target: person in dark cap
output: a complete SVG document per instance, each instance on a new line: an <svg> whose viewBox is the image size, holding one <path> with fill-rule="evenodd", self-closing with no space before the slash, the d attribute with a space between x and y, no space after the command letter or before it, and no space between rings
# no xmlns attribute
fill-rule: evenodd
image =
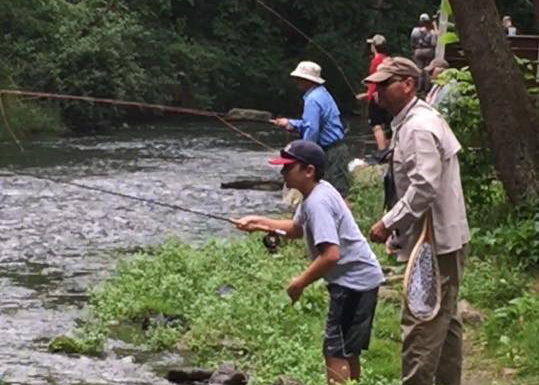
<svg viewBox="0 0 539 385"><path fill-rule="evenodd" d="M297 301L306 287L321 278L327 280L330 302L323 347L328 383L343 383L350 379L358 381L360 374L359 355L368 348L377 300L378 287L384 280L380 264L358 227L349 208L340 194L332 185L323 180L326 164L325 155L321 147L311 141L303 140L295 140L281 150L280 156L269 161L273 165L282 165L281 173L288 188L298 189L304 196L304 200L297 209L293 219L276 219L260 216L250 215L234 221L239 229L246 231L284 231L289 238L305 237L312 262L301 274L291 279L286 291L293 303Z"/></svg>
<svg viewBox="0 0 539 385"><path fill-rule="evenodd" d="M345 131L342 122L339 108L332 96L324 86L325 80L321 76L321 68L318 64L311 61L301 61L290 75L294 80L298 89L303 93L304 105L303 113L300 119L277 118L270 122L289 131L298 133L302 139L309 140L322 147L327 156L326 180L330 183L346 198L350 187L350 179L347 168L349 157L348 148L344 141Z"/></svg>
<svg viewBox="0 0 539 385"><path fill-rule="evenodd" d="M363 81L377 83L380 104L394 115L392 126L394 132L390 147L392 154L387 182L393 186L386 191L396 193L386 199L388 210L383 217L372 226L369 234L372 242L385 243L389 253L396 254L400 261L406 261L421 232L421 226L426 216L432 217L434 233L434 244L441 282L441 305L439 311L432 320L424 321L416 318L405 305L402 310L401 327L403 341L402 352L402 385L460 385L462 368L462 324L457 311L457 301L467 247L470 237L462 188L458 156L461 146L446 121L436 110L415 95L420 70L411 60L400 57L385 60L375 73Z"/></svg>

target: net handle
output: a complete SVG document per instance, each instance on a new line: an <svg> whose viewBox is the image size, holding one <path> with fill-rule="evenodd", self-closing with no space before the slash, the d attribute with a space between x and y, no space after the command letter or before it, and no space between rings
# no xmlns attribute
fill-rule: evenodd
<svg viewBox="0 0 539 385"><path fill-rule="evenodd" d="M405 272L403 286L403 293L405 297L410 283L411 271L414 264L418 256L418 251L421 246L426 240L428 228L428 220L426 215L423 221L422 230L412 250L408 260Z"/></svg>

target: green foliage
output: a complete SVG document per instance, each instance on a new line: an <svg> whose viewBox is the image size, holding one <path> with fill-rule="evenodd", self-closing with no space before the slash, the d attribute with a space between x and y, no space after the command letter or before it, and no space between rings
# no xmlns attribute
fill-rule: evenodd
<svg viewBox="0 0 539 385"><path fill-rule="evenodd" d="M23 102L19 99L6 97L4 100L4 106L8 123L16 137L20 139L31 134L41 134L54 132L58 133L65 131L59 109L53 106L49 106L45 108L42 105L35 102ZM3 119L0 119L0 138L7 138L9 135Z"/></svg>
<svg viewBox="0 0 539 385"><path fill-rule="evenodd" d="M353 184L349 194L349 200L353 202L352 209L353 214L361 230L364 235L368 234L372 225L381 218L383 211L383 185L382 180L383 170L378 167L368 167L356 172L356 183Z"/></svg>
<svg viewBox="0 0 539 385"><path fill-rule="evenodd" d="M439 39L442 43L446 45L459 42L459 38L457 34L453 32L447 32L443 34Z"/></svg>
<svg viewBox="0 0 539 385"><path fill-rule="evenodd" d="M520 296L525 292L529 279L525 273L523 264L514 263L510 257L499 257L495 255L479 253L474 247L472 250L474 256L468 261L460 294L472 303L484 309L495 309L506 304L511 300Z"/></svg>
<svg viewBox="0 0 539 385"><path fill-rule="evenodd" d="M440 111L446 119L462 145L462 150L459 154L459 159L461 163L461 175L468 211L489 212L488 208L497 204L503 196L503 191L496 176L492 154L488 145L488 141L484 122L481 115L477 93L470 71L465 68L461 70L455 69L449 69L442 74L439 81L452 87L451 97L446 99L440 107Z"/></svg>
<svg viewBox="0 0 539 385"><path fill-rule="evenodd" d="M54 106L49 106L45 109L42 104L37 101L24 101L17 97L7 95L3 95L0 101L5 112L9 127L6 127L4 117L0 116L0 139L11 138L8 128L12 130L17 139L21 139L29 134L59 132L64 131L61 117L60 110ZM0 89L9 89L16 88L13 79L8 75L11 71L10 67L0 60Z"/></svg>
<svg viewBox="0 0 539 385"><path fill-rule="evenodd" d="M489 347L494 350L495 354L502 359L505 364L520 370L520 374L531 376L539 374L539 351L536 346L539 346L539 297L536 295L526 294L520 297L512 299L507 305L496 310L485 326L485 333Z"/></svg>
<svg viewBox="0 0 539 385"><path fill-rule="evenodd" d="M441 12L446 14L449 16L451 16L453 12L449 0L442 0L441 5Z"/></svg>
<svg viewBox="0 0 539 385"><path fill-rule="evenodd" d="M513 258L527 265L539 264L539 216L539 205L534 201L525 202L519 207L507 207L503 186L496 176L492 154L489 147L483 120L480 113L479 102L470 72L465 68L461 70L449 69L442 74L441 81L452 87L451 97L441 105L440 110L452 128L462 145L462 150L459 155L461 163L461 174L470 223L474 230L472 245L474 255L507 258ZM524 68L530 63L522 62Z"/></svg>
<svg viewBox="0 0 539 385"><path fill-rule="evenodd" d="M531 202L524 206L511 210L505 217L500 217L494 228L490 229L485 229L477 235L474 241L474 245L479 255L505 255L527 265L535 265L539 264L539 211L537 203Z"/></svg>

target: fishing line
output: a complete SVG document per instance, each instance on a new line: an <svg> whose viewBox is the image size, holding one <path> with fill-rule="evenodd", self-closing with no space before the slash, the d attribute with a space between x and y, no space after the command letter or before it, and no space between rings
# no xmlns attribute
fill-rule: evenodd
<svg viewBox="0 0 539 385"><path fill-rule="evenodd" d="M278 18L300 35L315 46L331 60L335 66L342 76L349 89L355 97L356 93L350 82L341 67L331 53L330 53L303 32L293 24L285 18L272 8L267 5L261 0L256 0L261 6Z"/></svg>
<svg viewBox="0 0 539 385"><path fill-rule="evenodd" d="M225 221L234 225L238 223L236 220L219 215L191 209L179 205L166 203L149 198L142 198L126 194L74 182L70 182L47 176L41 176L30 173L11 170L8 170L11 174L33 178L59 184L63 184L101 193L120 197L154 205L190 213L196 215L202 216L216 220ZM285 231L280 229L272 229L259 226L259 229L268 233L263 239L263 243L270 252L274 252L280 244L279 236L287 235ZM7 176L5 173L1 176Z"/></svg>
<svg viewBox="0 0 539 385"><path fill-rule="evenodd" d="M74 182L70 182L47 176L41 176L31 173L9 170L10 173L21 176L29 177L41 180L43 180L55 183L68 185L88 190L138 201L168 208L206 217L235 224L237 223L230 218L218 215L200 211L187 208L174 204L165 203L149 198L142 198L118 192L108 190L97 187L90 186ZM6 174L2 175L6 177Z"/></svg>

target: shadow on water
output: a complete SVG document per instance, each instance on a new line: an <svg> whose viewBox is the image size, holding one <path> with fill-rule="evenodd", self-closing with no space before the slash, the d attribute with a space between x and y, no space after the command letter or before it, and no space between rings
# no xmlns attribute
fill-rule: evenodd
<svg viewBox="0 0 539 385"><path fill-rule="evenodd" d="M232 132L217 121L194 122L170 121L122 130L113 134L83 137L46 138L22 142L25 150L22 154L10 142L0 143L0 240L2 247L0 254L0 368L4 383L12 384L168 384L159 374L162 368L182 364L184 357L174 353L152 354L138 350L127 341L109 339L106 359L52 354L46 350L48 340L69 333L83 315L89 289L113 272L116 250L136 249L161 242L172 236L196 244L212 238L228 238L241 236L230 224L195 215L37 179L9 174L9 170L18 170L168 203L228 217L251 213L278 214L287 209L280 201L280 192L220 189L220 183L242 179L280 180L279 170L268 166L266 161L273 153ZM263 142L277 149L291 139L284 133L266 124L240 123L239 127Z"/></svg>

